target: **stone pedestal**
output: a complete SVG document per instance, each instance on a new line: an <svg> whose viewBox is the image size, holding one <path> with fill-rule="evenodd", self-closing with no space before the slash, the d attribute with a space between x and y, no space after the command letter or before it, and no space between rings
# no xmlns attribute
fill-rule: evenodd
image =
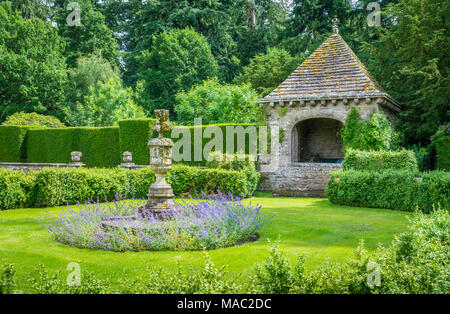
<svg viewBox="0 0 450 314"><path fill-rule="evenodd" d="M148 201L139 211L140 215L144 217L151 215L161 219L170 217L170 213L173 208L174 204L173 200L174 196L172 188L166 181L165 178L168 171L170 171L172 163L172 148L174 144L172 140L163 137L163 133L171 130L173 128L168 121L169 114L169 110L155 110L155 114L158 120L152 130L159 133L158 137L150 140L148 144L150 151L150 168L155 173L156 181L150 186L148 195Z"/></svg>

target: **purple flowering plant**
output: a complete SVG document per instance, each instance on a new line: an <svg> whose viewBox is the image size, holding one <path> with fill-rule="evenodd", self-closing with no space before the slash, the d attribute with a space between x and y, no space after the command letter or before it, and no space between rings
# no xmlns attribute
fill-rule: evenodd
<svg viewBox="0 0 450 314"><path fill-rule="evenodd" d="M214 249L236 245L257 239L257 230L268 223L270 218L266 218L260 213L261 205L248 202L244 203L241 199L230 194L219 193L215 195L208 195L204 194L199 198L180 199L175 201L175 206L166 219L157 219L152 214L141 218L137 211L144 205L145 200L117 200L111 203L88 202L83 205L79 204L76 211L69 206L53 219L41 223L56 241L75 247L119 251L166 250L191 250Z"/></svg>

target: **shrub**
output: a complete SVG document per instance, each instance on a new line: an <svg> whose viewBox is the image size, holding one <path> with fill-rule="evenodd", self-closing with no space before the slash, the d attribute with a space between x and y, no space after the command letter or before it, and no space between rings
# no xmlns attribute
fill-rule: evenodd
<svg viewBox="0 0 450 314"><path fill-rule="evenodd" d="M156 121L156 119L129 119L125 120L119 121L119 133L120 153L127 151L132 152L133 156L133 162L138 165L149 165L149 152L148 141L153 135L152 128Z"/></svg>
<svg viewBox="0 0 450 314"><path fill-rule="evenodd" d="M215 168L229 170L239 171L244 173L247 178L249 195L253 195L256 190L258 186L259 182L261 176L257 169L256 161L252 161L249 155L242 155L236 154L232 155L224 154L217 152L212 154L212 160L207 162L206 165L209 168Z"/></svg>
<svg viewBox="0 0 450 314"><path fill-rule="evenodd" d="M350 149L346 151L343 167L344 170L354 169L355 170L379 171L389 169L403 169L413 171L418 171L418 166L417 159L412 151L403 150L399 151L362 151Z"/></svg>
<svg viewBox="0 0 450 314"><path fill-rule="evenodd" d="M9 264L8 265L4 265L0 271L0 294L9 294L13 292L13 290L15 283L14 278L15 274L15 270L13 266L14 265Z"/></svg>
<svg viewBox="0 0 450 314"><path fill-rule="evenodd" d="M118 127L104 127L100 128L88 127L81 127L77 128L45 129L37 129L29 130L27 141L27 161L38 163L66 163L71 161L70 153L73 151L81 151L83 154L82 162L91 167L115 167L120 163L121 157L119 151L119 131Z"/></svg>
<svg viewBox="0 0 450 314"><path fill-rule="evenodd" d="M16 171L5 169L0 168L0 210L7 209L26 207L32 204L33 195L32 197L34 182L35 184L35 173L33 172L24 173L20 171Z"/></svg>
<svg viewBox="0 0 450 314"><path fill-rule="evenodd" d="M417 208L421 211L428 213L435 206L439 204L446 210L450 210L450 173L446 172L435 172L423 173L407 171L403 170L375 172L376 171L361 171L349 170L343 171L333 172L328 182L326 193L331 202L337 204L364 207L385 208L396 210L409 211L413 211Z"/></svg>
<svg viewBox="0 0 450 314"><path fill-rule="evenodd" d="M250 195L250 191L248 189L249 184L248 183L246 174L241 172L219 169L202 169L181 165L175 165L169 173L167 177L167 181L172 187L176 195L200 195L202 192L207 193L219 191L226 193L229 192L237 196L246 197Z"/></svg>
<svg viewBox="0 0 450 314"><path fill-rule="evenodd" d="M373 113L368 121L362 121L359 113L356 108L352 108L345 122L342 132L342 136L345 149L372 150L390 150L396 145L397 135L391 127L390 123L384 115L379 113Z"/></svg>
<svg viewBox="0 0 450 314"><path fill-rule="evenodd" d="M13 126L0 126L0 162L21 162L25 156L25 144L27 132L27 127Z"/></svg>
<svg viewBox="0 0 450 314"><path fill-rule="evenodd" d="M7 117L3 125L26 126L40 127L45 128L61 128L65 126L60 120L52 116L43 115L35 113L30 113L18 112L8 117Z"/></svg>
<svg viewBox="0 0 450 314"><path fill-rule="evenodd" d="M37 174L35 186L35 206L54 206L66 204L75 204L98 199L107 201L113 200L118 197L136 197L141 198L146 197L149 188L155 179L154 174L147 168L134 171L119 168L109 169L101 169L97 168L85 169L55 168L45 168Z"/></svg>

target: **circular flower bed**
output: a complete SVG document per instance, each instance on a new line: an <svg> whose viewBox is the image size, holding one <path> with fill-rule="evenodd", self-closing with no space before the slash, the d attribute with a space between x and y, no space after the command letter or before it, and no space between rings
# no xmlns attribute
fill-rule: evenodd
<svg viewBox="0 0 450 314"><path fill-rule="evenodd" d="M42 224L55 240L68 245L77 247L121 251L164 250L190 250L213 249L227 247L254 240L257 238L256 230L269 222L260 213L261 206L250 203L245 204L241 200L230 195L219 195L198 199L176 201L175 206L170 219L160 220L150 217L136 219L138 210L145 202L136 200L102 204L98 203L90 203L80 206L80 211L74 211L69 207L67 211L63 211L56 219Z"/></svg>

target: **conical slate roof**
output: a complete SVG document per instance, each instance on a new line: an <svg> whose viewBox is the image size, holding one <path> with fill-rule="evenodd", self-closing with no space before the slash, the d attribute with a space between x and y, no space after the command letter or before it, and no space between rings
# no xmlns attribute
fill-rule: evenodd
<svg viewBox="0 0 450 314"><path fill-rule="evenodd" d="M347 44L339 34L336 33L332 35L311 54L289 77L267 96L262 100L278 99L324 97L345 97L358 96L365 97L375 95L385 94L382 88L371 76L369 72Z"/></svg>

